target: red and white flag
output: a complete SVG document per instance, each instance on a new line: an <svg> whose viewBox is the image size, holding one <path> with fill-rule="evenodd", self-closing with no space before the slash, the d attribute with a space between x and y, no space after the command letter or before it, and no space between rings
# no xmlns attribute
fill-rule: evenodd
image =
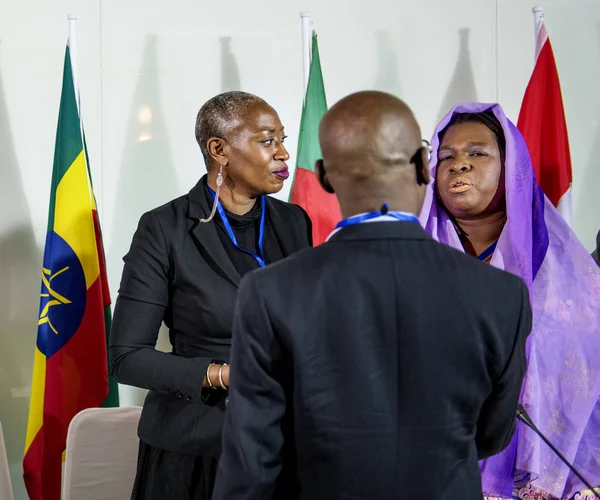
<svg viewBox="0 0 600 500"><path fill-rule="evenodd" d="M572 221L572 199L571 195L572 173L568 136L559 79L551 44L545 26L542 14L536 24L536 63L524 96L518 120L517 126L523 135L528 147L537 180L544 192L570 226Z"/></svg>

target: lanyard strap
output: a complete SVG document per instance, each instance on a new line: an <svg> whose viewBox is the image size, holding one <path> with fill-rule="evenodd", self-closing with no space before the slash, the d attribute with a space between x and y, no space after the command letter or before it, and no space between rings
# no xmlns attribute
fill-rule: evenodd
<svg viewBox="0 0 600 500"><path fill-rule="evenodd" d="M263 248L264 233L266 214L266 208L265 197L261 195L260 200L262 205L262 209L259 232L258 247L259 255L256 254L240 247L223 208L221 202L217 199L217 210L227 233L235 248L253 257L258 263L261 268L266 266L264 259ZM209 186L209 191L214 201L216 194Z"/></svg>
<svg viewBox="0 0 600 500"><path fill-rule="evenodd" d="M418 218L414 215L409 213L404 212L390 211L392 212L387 211L385 204L381 211L375 212L371 212L354 216L340 221L336 226L336 228L341 228L357 224L359 224L372 219L384 216L390 217L399 221L412 222L419 222Z"/></svg>
<svg viewBox="0 0 600 500"><path fill-rule="evenodd" d="M497 245L497 241L496 241L477 257L479 260L483 261L492 254L495 250Z"/></svg>

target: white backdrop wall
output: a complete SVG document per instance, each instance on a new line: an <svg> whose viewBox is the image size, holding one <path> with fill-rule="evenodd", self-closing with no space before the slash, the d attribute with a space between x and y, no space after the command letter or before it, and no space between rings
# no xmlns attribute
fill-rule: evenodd
<svg viewBox="0 0 600 500"><path fill-rule="evenodd" d="M531 3L521 0L302 0L262 4L238 0L224 2L137 0L0 0L0 412L17 500L26 498L21 473L38 308L42 254L46 229L50 180L67 28L66 13L78 14L77 42L80 90L91 164L103 228L111 292L116 298L124 256L141 213L188 191L205 170L194 137L195 114L204 101L223 90L241 89L261 95L278 110L288 133L293 166L303 94L302 57L299 11L308 10L318 34L324 79L329 104L353 91L373 88L391 92L406 100L416 113L424 137L428 139L436 122L455 103L462 100L499 101L515 122L532 67L534 47ZM600 222L600 124L600 0L547 0L543 5L561 79L570 138L574 175L574 227L583 244L591 251ZM121 387L122 404L141 404L144 392ZM287 199L289 184L278 196Z"/></svg>

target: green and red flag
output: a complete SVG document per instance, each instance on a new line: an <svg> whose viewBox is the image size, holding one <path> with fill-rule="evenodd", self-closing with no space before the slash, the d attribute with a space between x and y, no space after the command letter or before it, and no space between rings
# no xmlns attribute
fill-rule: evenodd
<svg viewBox="0 0 600 500"><path fill-rule="evenodd" d="M341 219L341 214L338 202L335 196L324 191L320 185L315 173L315 162L322 157L318 137L319 122L327 110L327 105L318 49L317 36L313 32L312 41L312 55L308 82L301 120L295 173L291 191L291 202L299 205L306 210L312 221L313 244L318 245L325 241L327 237Z"/></svg>

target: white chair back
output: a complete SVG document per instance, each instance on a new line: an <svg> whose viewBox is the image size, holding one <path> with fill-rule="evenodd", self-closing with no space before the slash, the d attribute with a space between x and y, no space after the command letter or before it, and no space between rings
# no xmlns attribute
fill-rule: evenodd
<svg viewBox="0 0 600 500"><path fill-rule="evenodd" d="M62 491L62 500L120 500L130 498L136 471L138 448L137 428L141 412L141 407L122 407L118 408L92 408L84 410L74 417L68 429Z"/></svg>

